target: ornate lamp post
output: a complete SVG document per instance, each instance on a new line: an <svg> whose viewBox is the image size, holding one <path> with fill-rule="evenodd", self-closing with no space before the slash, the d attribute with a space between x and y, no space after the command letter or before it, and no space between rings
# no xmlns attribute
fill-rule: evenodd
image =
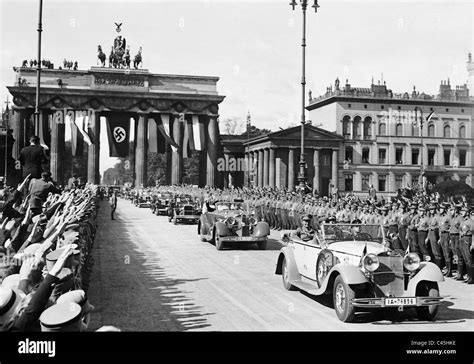
<svg viewBox="0 0 474 364"><path fill-rule="evenodd" d="M302 47L302 82L301 80L302 88L302 104L301 127L301 148L299 166L299 170L297 180L298 180L298 184L297 188L303 192L306 187L306 164L304 148L304 138L305 116L305 87L306 83L305 76L305 58L306 36L306 12L308 4L308 0L301 0L299 1L303 11L303 24ZM316 13L319 6L317 0L314 0L313 7ZM292 0L290 4L294 11L297 4L296 0Z"/></svg>

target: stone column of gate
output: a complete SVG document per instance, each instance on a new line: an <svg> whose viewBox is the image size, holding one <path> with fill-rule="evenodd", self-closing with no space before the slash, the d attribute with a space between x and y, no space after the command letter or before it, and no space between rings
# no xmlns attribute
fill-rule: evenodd
<svg viewBox="0 0 474 364"><path fill-rule="evenodd" d="M338 151L337 149L333 149L332 154L332 182L334 186L338 188Z"/></svg>
<svg viewBox="0 0 474 364"><path fill-rule="evenodd" d="M268 186L269 184L269 153L268 148L265 148L263 152L263 186Z"/></svg>
<svg viewBox="0 0 474 364"><path fill-rule="evenodd" d="M95 111L89 121L89 130L88 130L92 143L92 144L88 146L88 158L87 179L89 183L96 184L100 184L99 159L100 161L100 114Z"/></svg>
<svg viewBox="0 0 474 364"><path fill-rule="evenodd" d="M216 176L217 154L217 143L218 139L217 130L217 116L209 116L208 125L208 136L206 145L207 147L207 156L206 163L207 171L206 180L206 184L211 187L215 187L216 183Z"/></svg>
<svg viewBox="0 0 474 364"><path fill-rule="evenodd" d="M10 120L9 127L13 129L13 136L15 140L12 151L13 157L17 160L21 150L24 146L25 134L25 122L24 120L26 116L26 110L22 109L14 109L13 118L14 119Z"/></svg>
<svg viewBox="0 0 474 364"><path fill-rule="evenodd" d="M313 152L313 160L314 170L313 185L313 189L317 190L318 193L321 193L320 188L320 175L319 156L319 149L315 148Z"/></svg>
<svg viewBox="0 0 474 364"><path fill-rule="evenodd" d="M276 187L275 186L275 148L273 147L271 147L269 151L269 181L268 186L272 188Z"/></svg>
<svg viewBox="0 0 474 364"><path fill-rule="evenodd" d="M292 191L295 187L295 172L294 168L295 154L295 150L294 146L289 148L288 161L288 188Z"/></svg>
<svg viewBox="0 0 474 364"><path fill-rule="evenodd" d="M63 167L65 144L65 132L64 115L62 111L58 111L50 116L52 118L51 129L51 142L50 165L50 170L52 175L52 179L60 185L64 185L64 178ZM47 119L49 117L44 114L44 115Z"/></svg>
<svg viewBox="0 0 474 364"><path fill-rule="evenodd" d="M136 159L135 168L136 173L135 186L138 188L146 186L147 178L147 143L148 115L144 114L138 114L137 117L138 120L137 125L136 136L137 134L136 141L137 144L136 149L135 161Z"/></svg>
<svg viewBox="0 0 474 364"><path fill-rule="evenodd" d="M258 183L258 187L263 187L264 179L264 152L261 148L261 150L258 150L258 167L257 173Z"/></svg>
<svg viewBox="0 0 474 364"><path fill-rule="evenodd" d="M181 141L181 126L178 115L175 115L173 121L173 140L179 145L178 149L173 149L171 159L172 159L171 176L171 183L172 185L181 183L182 175L182 159L181 154L182 150Z"/></svg>

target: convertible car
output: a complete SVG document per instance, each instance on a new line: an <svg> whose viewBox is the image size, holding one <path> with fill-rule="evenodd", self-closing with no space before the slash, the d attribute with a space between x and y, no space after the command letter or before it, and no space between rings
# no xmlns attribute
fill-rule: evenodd
<svg viewBox="0 0 474 364"><path fill-rule="evenodd" d="M215 244L217 250L222 250L225 244L229 242L246 243L256 243L260 250L266 250L267 240L270 231L268 223L263 221L257 221L248 204L241 201L228 202L224 201L215 203L214 207L206 206L198 224L198 232L201 236L201 241L209 241Z"/></svg>
<svg viewBox="0 0 474 364"><path fill-rule="evenodd" d="M422 320L434 320L439 305L443 299L439 293L438 282L445 281L442 273L436 265L430 262L420 260L419 255L399 250L391 250L385 237L383 228L379 225L341 224L323 224L312 240L302 241L295 233L283 235L282 240L286 245L281 250L277 261L276 274L282 275L284 289L290 290L302 289L312 295L332 294L334 308L339 319L344 322L354 321L357 309L397 308L401 311L407 307L415 307L418 318Z"/></svg>
<svg viewBox="0 0 474 364"><path fill-rule="evenodd" d="M169 212L169 222L173 222L175 225L179 222L198 223L200 216L201 210L198 201L196 201L190 196L181 196L176 198L170 203Z"/></svg>

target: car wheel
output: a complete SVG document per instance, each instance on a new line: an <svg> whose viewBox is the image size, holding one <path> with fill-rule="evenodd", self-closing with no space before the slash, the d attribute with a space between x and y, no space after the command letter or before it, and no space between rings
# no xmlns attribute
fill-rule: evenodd
<svg viewBox="0 0 474 364"><path fill-rule="evenodd" d="M349 285L345 283L341 275L339 275L336 279L334 283L333 292L333 299L334 307L337 316L341 321L346 322L351 322L355 317L355 308L352 303L352 299L355 298L355 292Z"/></svg>
<svg viewBox="0 0 474 364"><path fill-rule="evenodd" d="M321 251L318 257L316 267L316 279L319 286L320 287L321 287L327 276L334 264L333 263L334 259L333 258L333 254L328 250L324 250L322 251Z"/></svg>
<svg viewBox="0 0 474 364"><path fill-rule="evenodd" d="M439 297L439 290L437 282L431 282L423 281L418 284L416 291L416 296L429 297ZM417 315L420 320L433 321L437 313L438 309L438 305L431 305L429 306L416 307L416 311Z"/></svg>
<svg viewBox="0 0 474 364"><path fill-rule="evenodd" d="M289 270L286 258L284 256L282 264L282 279L283 285L285 289L291 291L295 291L297 288L290 283L289 276Z"/></svg>
<svg viewBox="0 0 474 364"><path fill-rule="evenodd" d="M257 242L258 249L261 250L265 250L267 245L267 240L263 240L265 241L261 241Z"/></svg>
<svg viewBox="0 0 474 364"><path fill-rule="evenodd" d="M217 250L222 250L224 246L224 244L221 239L221 238L217 232L215 232L214 237L215 246Z"/></svg>

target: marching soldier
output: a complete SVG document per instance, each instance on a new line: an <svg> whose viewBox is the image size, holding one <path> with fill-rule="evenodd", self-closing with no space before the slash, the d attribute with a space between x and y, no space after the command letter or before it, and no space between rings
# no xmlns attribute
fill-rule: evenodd
<svg viewBox="0 0 474 364"><path fill-rule="evenodd" d="M398 234L402 248L405 252L408 246L408 227L410 219L410 216L408 211L407 210L407 206L404 204L401 205L401 210L399 215L398 224Z"/></svg>
<svg viewBox="0 0 474 364"><path fill-rule="evenodd" d="M418 223L418 246L424 260L428 259L427 256L431 261L432 255L428 247L428 235L430 218L426 215L426 207L422 206L418 208L420 215Z"/></svg>

